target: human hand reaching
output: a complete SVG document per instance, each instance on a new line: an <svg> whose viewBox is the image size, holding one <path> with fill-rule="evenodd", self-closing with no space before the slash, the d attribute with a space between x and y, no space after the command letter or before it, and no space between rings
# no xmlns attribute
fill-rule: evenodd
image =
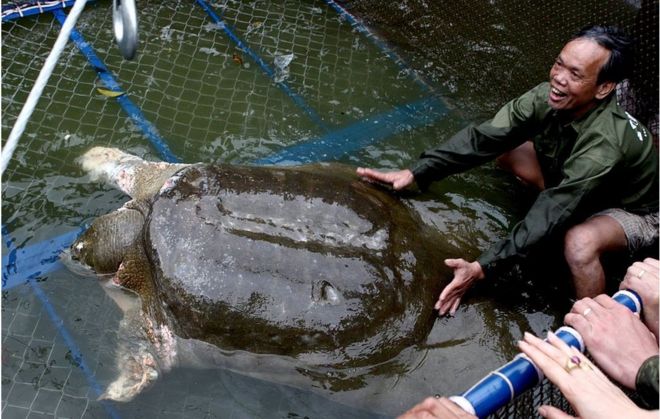
<svg viewBox="0 0 660 419"><path fill-rule="evenodd" d="M428 397L422 402L418 404L397 418L400 419L475 419L477 417L466 412L452 401L445 397L438 398Z"/></svg>
<svg viewBox="0 0 660 419"><path fill-rule="evenodd" d="M400 190L411 185L414 181L414 174L408 169L390 172L381 172L373 169L365 168L358 168L356 171L358 175L368 181L375 182L380 182L390 184L394 190Z"/></svg>
<svg viewBox="0 0 660 419"><path fill-rule="evenodd" d="M452 268L454 272L454 276L452 280L442 291L434 308L438 310L441 316L447 314L454 315L460 303L462 297L476 280L483 279L485 276L480 264L477 262L468 262L461 258L457 259L445 259L445 263L448 267Z"/></svg>

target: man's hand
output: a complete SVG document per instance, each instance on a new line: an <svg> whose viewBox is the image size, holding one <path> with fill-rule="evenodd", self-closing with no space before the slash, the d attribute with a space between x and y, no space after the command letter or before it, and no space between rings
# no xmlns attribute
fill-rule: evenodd
<svg viewBox="0 0 660 419"><path fill-rule="evenodd" d="M380 182L392 185L394 190L400 190L410 185L414 182L414 174L408 169L390 172L381 172L376 170L365 168L357 168L357 174L365 179L365 180L370 181Z"/></svg>
<svg viewBox="0 0 660 419"><path fill-rule="evenodd" d="M446 397L438 398L429 397L397 418L400 419L449 419L472 418L476 419L476 416L467 413L461 408Z"/></svg>
<svg viewBox="0 0 660 419"><path fill-rule="evenodd" d="M654 336L638 317L627 308L605 295L599 295L593 299L585 298L576 302L569 313L565 317L565 323L576 329L584 339L585 345L598 365L608 376L631 389L635 389L635 381L638 370L644 361L650 357L658 354L658 344Z"/></svg>
<svg viewBox="0 0 660 419"><path fill-rule="evenodd" d="M620 285L620 289L630 289L636 292L642 300L643 310L642 314L644 321L647 326L655 336L656 340L660 337L659 332L659 305L660 283L660 263L657 259L647 258L640 262L635 262L628 268L625 276Z"/></svg>
<svg viewBox="0 0 660 419"><path fill-rule="evenodd" d="M447 313L453 316L458 308L462 297L471 286L475 280L481 279L485 276L481 266L478 262L468 262L463 259L445 259L445 264L454 270L454 279L443 289L435 306L441 316Z"/></svg>

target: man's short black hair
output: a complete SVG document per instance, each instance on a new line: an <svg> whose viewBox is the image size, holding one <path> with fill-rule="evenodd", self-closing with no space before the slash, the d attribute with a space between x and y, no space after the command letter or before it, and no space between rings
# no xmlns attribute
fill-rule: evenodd
<svg viewBox="0 0 660 419"><path fill-rule="evenodd" d="M597 81L598 84L609 81L617 83L628 77L632 67L633 53L633 40L619 28L611 26L599 26L595 25L586 27L577 32L570 40L574 40L580 38L593 40L601 46L610 51L610 56L608 61L600 69Z"/></svg>

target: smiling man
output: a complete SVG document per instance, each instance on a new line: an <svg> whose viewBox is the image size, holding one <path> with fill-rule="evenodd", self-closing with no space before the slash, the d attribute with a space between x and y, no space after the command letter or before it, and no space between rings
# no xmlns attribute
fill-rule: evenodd
<svg viewBox="0 0 660 419"><path fill-rule="evenodd" d="M577 297L595 296L605 291L605 276L600 258L606 253L617 251L636 251L655 242L658 237L658 156L650 134L637 120L617 105L615 92L617 83L625 78L631 67L631 41L617 28L594 26L580 31L563 47L550 71L550 81L541 84L506 105L490 120L477 126L469 126L435 149L425 152L411 169L385 173L372 169L358 168L357 173L363 178L392 184L394 189L402 189L416 182L423 190L432 182L495 159L525 183L539 189L539 195L523 220L516 224L507 237L496 243L475 261L448 259L444 262L455 271L453 280L441 293L436 306L440 314L454 314L464 294L475 281L496 276L527 255L538 244L549 236L564 234L564 254L572 275Z"/></svg>

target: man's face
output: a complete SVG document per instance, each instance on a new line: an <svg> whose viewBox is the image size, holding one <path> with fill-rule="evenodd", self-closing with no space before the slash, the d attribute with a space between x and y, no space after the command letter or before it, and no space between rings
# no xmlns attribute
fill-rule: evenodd
<svg viewBox="0 0 660 419"><path fill-rule="evenodd" d="M597 84L598 75L601 68L609 58L611 52L590 39L578 38L566 44L555 61L550 73L550 80L551 88L548 103L553 109L565 111L574 119L579 117L597 105L597 100L604 98L612 90L607 88L614 84L610 82Z"/></svg>

